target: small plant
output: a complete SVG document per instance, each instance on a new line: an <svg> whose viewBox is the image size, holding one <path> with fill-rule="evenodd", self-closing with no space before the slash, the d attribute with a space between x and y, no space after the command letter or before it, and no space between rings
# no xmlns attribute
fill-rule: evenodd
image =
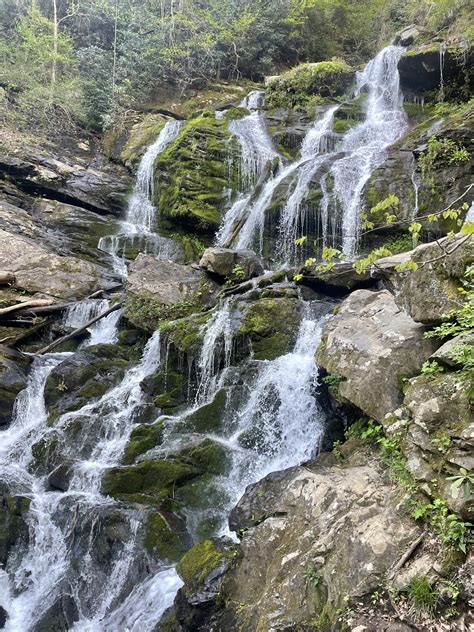
<svg viewBox="0 0 474 632"><path fill-rule="evenodd" d="M232 270L232 274L231 275L233 279L238 280L244 280L246 276L245 270L243 268L240 264L236 264L233 268Z"/></svg>
<svg viewBox="0 0 474 632"><path fill-rule="evenodd" d="M469 473L465 468L461 467L458 475L454 476L447 477L447 479L452 481L451 487L451 491L454 492L458 489L462 487L464 492L465 499L470 498L472 490L472 486L474 485L474 473Z"/></svg>
<svg viewBox="0 0 474 632"><path fill-rule="evenodd" d="M415 575L411 580L408 589L408 598L410 602L412 611L416 614L421 615L428 615L432 616L434 614L439 595L428 578L428 577L420 575Z"/></svg>
<svg viewBox="0 0 474 632"><path fill-rule="evenodd" d="M377 590L372 593L370 598L373 605L377 605L383 601L383 591L379 591Z"/></svg>
<svg viewBox="0 0 474 632"><path fill-rule="evenodd" d="M339 384L343 381L343 377L337 374L329 374L322 379L324 384L326 384L330 393L333 397L337 397L339 390Z"/></svg>
<svg viewBox="0 0 474 632"><path fill-rule="evenodd" d="M421 373L425 375L429 375L436 374L444 372L444 371L443 367L438 364L439 363L435 361L429 362L431 361L427 361L425 362L424 362L421 368Z"/></svg>
<svg viewBox="0 0 474 632"><path fill-rule="evenodd" d="M446 453L451 445L451 437L446 433L432 439L431 444L437 448L439 452Z"/></svg>
<svg viewBox="0 0 474 632"><path fill-rule="evenodd" d="M308 581L312 586L316 588L321 584L323 580L323 576L317 569L314 565L309 565L305 572L305 576Z"/></svg>
<svg viewBox="0 0 474 632"><path fill-rule="evenodd" d="M344 460L344 456L341 451L340 449L341 443L339 440L335 440L333 444L332 451L337 461L337 462L342 463Z"/></svg>
<svg viewBox="0 0 474 632"><path fill-rule="evenodd" d="M57 390L61 392L64 392L68 390L68 388L64 380L64 379L60 381L57 386Z"/></svg>

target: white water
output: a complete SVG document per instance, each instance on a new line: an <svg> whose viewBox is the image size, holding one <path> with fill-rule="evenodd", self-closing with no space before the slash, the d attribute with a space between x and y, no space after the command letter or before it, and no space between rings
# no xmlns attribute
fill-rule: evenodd
<svg viewBox="0 0 474 632"><path fill-rule="evenodd" d="M362 192L373 171L385 160L387 148L402 136L407 128L407 119L403 107L403 99L400 89L397 65L404 48L396 46L389 46L380 52L365 68L362 72L357 74L357 95L366 89L368 93L366 117L364 121L347 132L340 149L346 156L335 162L331 169L334 182L334 194L336 207L342 216L342 249L347 258L351 259L356 255L358 242Z"/></svg>
<svg viewBox="0 0 474 632"><path fill-rule="evenodd" d="M105 312L110 306L110 302L106 299L90 299L78 302L67 309L63 319L64 325L75 329L80 327L88 321ZM112 344L118 341L118 331L117 327L121 314L121 310L117 310L100 320L87 329L91 336L87 341L87 346L98 344Z"/></svg>
<svg viewBox="0 0 474 632"><path fill-rule="evenodd" d="M300 158L286 167L281 166L276 175L269 179L256 199L249 196L238 200L225 216L218 235L218 244L226 243L238 223L242 224L236 244L238 249L253 247L262 255L266 212L273 199L276 189L285 180L294 178L290 185L290 193L280 218L277 254L287 259L294 255L294 241L308 218L304 203L315 175L320 171L320 180L325 179L322 204L318 212L323 213L323 230L327 239L329 214L334 215L331 226L342 225L340 242L332 244L340 246L347 258L353 258L357 251L362 192L374 169L385 160L387 148L403 135L407 127L397 67L403 47L389 46L378 54L357 76L356 98L367 91L365 120L355 126L346 133L340 144L333 149L330 143L333 119L337 107L331 108L316 121L305 137ZM333 190L329 199L327 183L328 176L333 180Z"/></svg>
<svg viewBox="0 0 474 632"><path fill-rule="evenodd" d="M264 93L260 91L251 91L239 105L250 110L250 114L240 119L231 121L228 127L229 131L239 140L241 158L240 163L240 176L241 188L245 190L255 183L261 174L267 162L279 156L267 131L265 115L260 109L264 104Z"/></svg>
<svg viewBox="0 0 474 632"><path fill-rule="evenodd" d="M124 220L120 222L118 234L107 236L100 239L98 247L111 255L115 272L125 278L127 274L127 268L124 258L124 253L127 247L138 245L141 251L161 259L169 259L174 257L178 250L174 241L160 236L155 232L157 210L153 204L154 186L154 163L156 159L177 136L184 123L180 121L172 120L166 123L155 142L148 147L139 164L134 189L129 199L126 215Z"/></svg>

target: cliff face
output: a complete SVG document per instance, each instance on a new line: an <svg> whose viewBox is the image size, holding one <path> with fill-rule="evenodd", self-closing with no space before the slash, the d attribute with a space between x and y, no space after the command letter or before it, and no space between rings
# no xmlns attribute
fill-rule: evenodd
<svg viewBox="0 0 474 632"><path fill-rule="evenodd" d="M127 569L104 617L111 626L128 621L118 605L177 562L176 601L160 623L152 613L171 604L140 602L155 629L172 631L379 630L394 632L468 626L473 598L471 544L474 426L472 411L472 299L473 239L465 219L471 202L473 104L464 97L471 88L468 64L472 52L437 46L409 47L397 63L404 101L393 106L402 131L364 181L356 208L359 252L369 257L363 266L337 262L346 231L339 203L331 204L338 178L332 167L352 155L347 138L368 117L366 88L353 97L354 70L339 60L304 66L269 82L266 105L259 90L245 98L241 87L222 87L208 110L193 111L192 103L181 104L179 110L133 115L123 129L108 132L102 146L91 137L41 145L38 140L5 133L0 148L0 266L2 282L0 316L0 429L8 434L5 468L15 456L25 477L0 479L0 568L14 576L35 543L31 503L45 502L68 565L35 621L36 630L66 630L96 613L96 597L121 565ZM152 159L145 179L141 160L169 123L187 117ZM13 614L14 595L0 605L0 628ZM96 327L86 323L116 303L122 307ZM221 537L231 508L229 523L240 543ZM298 212L281 232L291 199ZM57 342L56 353L42 355L45 345ZM219 247L207 248L218 232Z"/></svg>

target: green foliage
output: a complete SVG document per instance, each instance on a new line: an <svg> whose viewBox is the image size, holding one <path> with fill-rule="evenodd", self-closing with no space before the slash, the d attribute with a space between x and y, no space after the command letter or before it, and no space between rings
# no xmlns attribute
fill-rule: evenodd
<svg viewBox="0 0 474 632"><path fill-rule="evenodd" d="M427 375L429 375L441 373L444 371L443 367L439 365L437 361L427 361L425 362L424 362L421 368L421 373Z"/></svg>
<svg viewBox="0 0 474 632"><path fill-rule="evenodd" d="M337 374L329 374L322 379L322 380L328 387L329 392L335 397L339 396L338 395L340 382L341 383L344 378Z"/></svg>
<svg viewBox="0 0 474 632"><path fill-rule="evenodd" d="M391 254L393 253L384 246L372 250L366 257L357 260L354 264L355 269L358 274L362 274L372 265L380 258L393 255Z"/></svg>
<svg viewBox="0 0 474 632"><path fill-rule="evenodd" d="M302 64L273 80L269 85L267 91L268 106L273 107L290 107L306 105L312 95L318 95L324 97L335 97L343 94L352 79L353 72L350 66L342 59L335 58L329 61L320 62L312 64Z"/></svg>
<svg viewBox="0 0 474 632"><path fill-rule="evenodd" d="M399 211L400 201L396 195L390 195L370 209L369 214L364 213L360 213L360 217L363 222L362 227L365 230L369 230L374 228L376 222L378 223L383 222L387 225L391 225L396 220Z"/></svg>
<svg viewBox="0 0 474 632"><path fill-rule="evenodd" d="M428 577L420 575L415 575L411 580L408 589L408 597L413 611L418 614L433 615L435 610L439 595L432 585Z"/></svg>
<svg viewBox="0 0 474 632"><path fill-rule="evenodd" d="M451 165L469 161L470 155L467 149L459 145L453 140L449 138L441 138L434 136L428 140L428 149L419 157L419 164L421 168L422 176L427 180L431 172L437 169Z"/></svg>
<svg viewBox="0 0 474 632"><path fill-rule="evenodd" d="M323 581L323 577L321 573L317 569L314 565L309 565L305 572L305 576L308 581L313 587L317 588Z"/></svg>
<svg viewBox="0 0 474 632"><path fill-rule="evenodd" d="M447 480L452 480L451 490L454 491L462 487L466 499L471 498L472 488L474 484L474 473L468 472L465 468L461 467L458 475L447 477Z"/></svg>

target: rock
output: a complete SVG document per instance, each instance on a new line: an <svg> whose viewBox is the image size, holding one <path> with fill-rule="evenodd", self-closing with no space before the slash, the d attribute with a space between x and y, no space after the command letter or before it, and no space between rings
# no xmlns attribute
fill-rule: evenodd
<svg viewBox="0 0 474 632"><path fill-rule="evenodd" d="M394 35L393 44L405 47L410 46L413 42L419 38L423 31L419 26L411 24L403 29Z"/></svg>
<svg viewBox="0 0 474 632"><path fill-rule="evenodd" d="M125 208L127 196L132 187L132 180L128 171L122 166L109 162L91 145L84 151L76 145L72 147L65 144L61 147L51 144L43 144L40 148L23 140L19 145L12 147L5 147L5 151L0 156L0 167L7 177L25 191L103 213L119 213Z"/></svg>
<svg viewBox="0 0 474 632"><path fill-rule="evenodd" d="M466 382L457 373L439 373L432 375L422 375L409 381L402 409L384 419L383 423L388 434L395 432L402 432L402 448L407 460L406 467L425 492L429 495L442 498L453 511L469 519L474 503L474 498L465 495L463 488L453 488L448 477L458 475L461 467L469 471L474 470L474 418Z"/></svg>
<svg viewBox="0 0 474 632"><path fill-rule="evenodd" d="M360 274L358 274L351 263L337 263L331 270L325 271L319 271L312 267L304 267L297 271L303 275L301 283L319 292L334 294L340 294L345 293L349 290L375 287L376 283L376 279L372 273L368 270Z"/></svg>
<svg viewBox="0 0 474 632"><path fill-rule="evenodd" d="M199 264L201 268L224 279L229 278L244 281L261 275L265 272L262 263L255 253L250 250L234 250L226 248L221 248L213 247L205 250ZM240 269L236 273L236 265Z"/></svg>
<svg viewBox="0 0 474 632"><path fill-rule="evenodd" d="M466 334L459 335L446 342L438 349L435 352L430 358L431 361L436 361L451 368L455 368L459 367L461 363L456 360L456 352L460 351L465 347L472 347L474 344L474 334L470 333L464 333Z"/></svg>
<svg viewBox="0 0 474 632"><path fill-rule="evenodd" d="M132 432L123 456L122 463L126 465L133 463L136 459L138 457L161 444L164 434L164 422L158 422L154 424L138 425Z"/></svg>
<svg viewBox="0 0 474 632"><path fill-rule="evenodd" d="M127 297L125 305L125 316L134 326L153 332L158 326L160 321L176 319L215 305L219 286L202 272L191 267L167 261L158 261L153 257L146 255L140 255L130 267L127 289Z"/></svg>
<svg viewBox="0 0 474 632"><path fill-rule="evenodd" d="M29 357L0 344L0 427L10 424L17 394L27 386L27 376L29 365L32 361Z"/></svg>
<svg viewBox="0 0 474 632"><path fill-rule="evenodd" d="M129 364L129 357L121 348L116 345L101 344L92 346L77 352L55 367L48 377L45 387L45 401L50 414L50 420L54 421L57 416L69 411L76 410L95 399L99 398L122 379Z"/></svg>
<svg viewBox="0 0 474 632"><path fill-rule="evenodd" d="M0 629L4 629L7 621L9 617L8 618L8 613L4 608L0 606Z"/></svg>
<svg viewBox="0 0 474 632"><path fill-rule="evenodd" d="M72 595L67 593L59 597L55 602L42 616L39 622L31 628L31 632L47 632L69 630L73 627L75 622L79 621L80 615L76 604Z"/></svg>
<svg viewBox="0 0 474 632"><path fill-rule="evenodd" d="M21 237L0 229L0 269L15 273L16 280L15 287L31 293L39 292L62 299L75 298L81 298L107 286L101 276L99 268L92 263L73 257L64 257L56 255L26 238Z"/></svg>
<svg viewBox="0 0 474 632"><path fill-rule="evenodd" d="M300 304L297 298L267 298L263 296L259 300L249 303L248 306L242 305L244 312L237 333L239 335L247 336L251 343L255 359L260 360L271 360L290 351L295 343L300 319Z"/></svg>
<svg viewBox="0 0 474 632"><path fill-rule="evenodd" d="M30 503L30 499L20 496L16 496L10 495L3 485L0 489L0 568L5 568L10 551L13 547L21 544L26 545L29 539L29 529L26 520L26 515L29 509Z"/></svg>
<svg viewBox="0 0 474 632"><path fill-rule="evenodd" d="M185 521L174 514L161 510L157 510L149 513L146 526L145 541L146 548L153 557L157 557L160 561L165 560L176 562L180 560L187 549L191 547L192 541L185 528Z"/></svg>
<svg viewBox="0 0 474 632"><path fill-rule="evenodd" d="M414 250L391 257L383 258L377 261L376 274L383 279L386 286L393 294L397 305L409 313L413 320L426 324L436 324L441 322L446 314L458 307L462 298L458 291L463 276L467 267L474 262L474 250L471 239L466 240L466 235L456 235L439 240L439 244L435 242L421 245ZM395 266L412 260L418 264L418 269L401 272L395 270ZM444 256L444 251L450 253Z"/></svg>
<svg viewBox="0 0 474 632"><path fill-rule="evenodd" d="M48 477L48 483L53 489L61 491L67 491L69 487L70 482L74 472L73 467L74 462L70 460L65 462L53 470Z"/></svg>
<svg viewBox="0 0 474 632"><path fill-rule="evenodd" d="M440 42L417 47L406 52L401 56L398 66L402 90L409 90L419 93L428 92L432 90L439 90L441 79L441 66L440 51L444 51L443 66L443 77L446 84L451 84L451 89L461 88L466 80L463 71L463 64L471 64L474 48L465 48L462 55L458 46L447 46L445 42Z"/></svg>
<svg viewBox="0 0 474 632"><path fill-rule="evenodd" d="M423 364L435 350L436 343L423 337L425 329L416 323L402 310L396 304L389 291L372 292L367 290L357 290L342 302L335 316L327 322L323 329L322 342L318 349L316 357L318 364L338 381L338 397L356 406L370 416L379 420L400 405L403 399L401 387L403 379L417 374Z"/></svg>
<svg viewBox="0 0 474 632"><path fill-rule="evenodd" d="M260 482L249 486L232 515L231 527L244 529L240 552L224 581L218 599L226 606L217 618L221 626L210 629L263 630L309 629L310 625L330 629L338 617L338 608L353 600L358 602L381 586L389 570L419 536L421 530L399 507L400 499L396 490L367 453L356 451L341 465L323 455L309 464L269 475ZM208 619L198 629L205 630Z"/></svg>

